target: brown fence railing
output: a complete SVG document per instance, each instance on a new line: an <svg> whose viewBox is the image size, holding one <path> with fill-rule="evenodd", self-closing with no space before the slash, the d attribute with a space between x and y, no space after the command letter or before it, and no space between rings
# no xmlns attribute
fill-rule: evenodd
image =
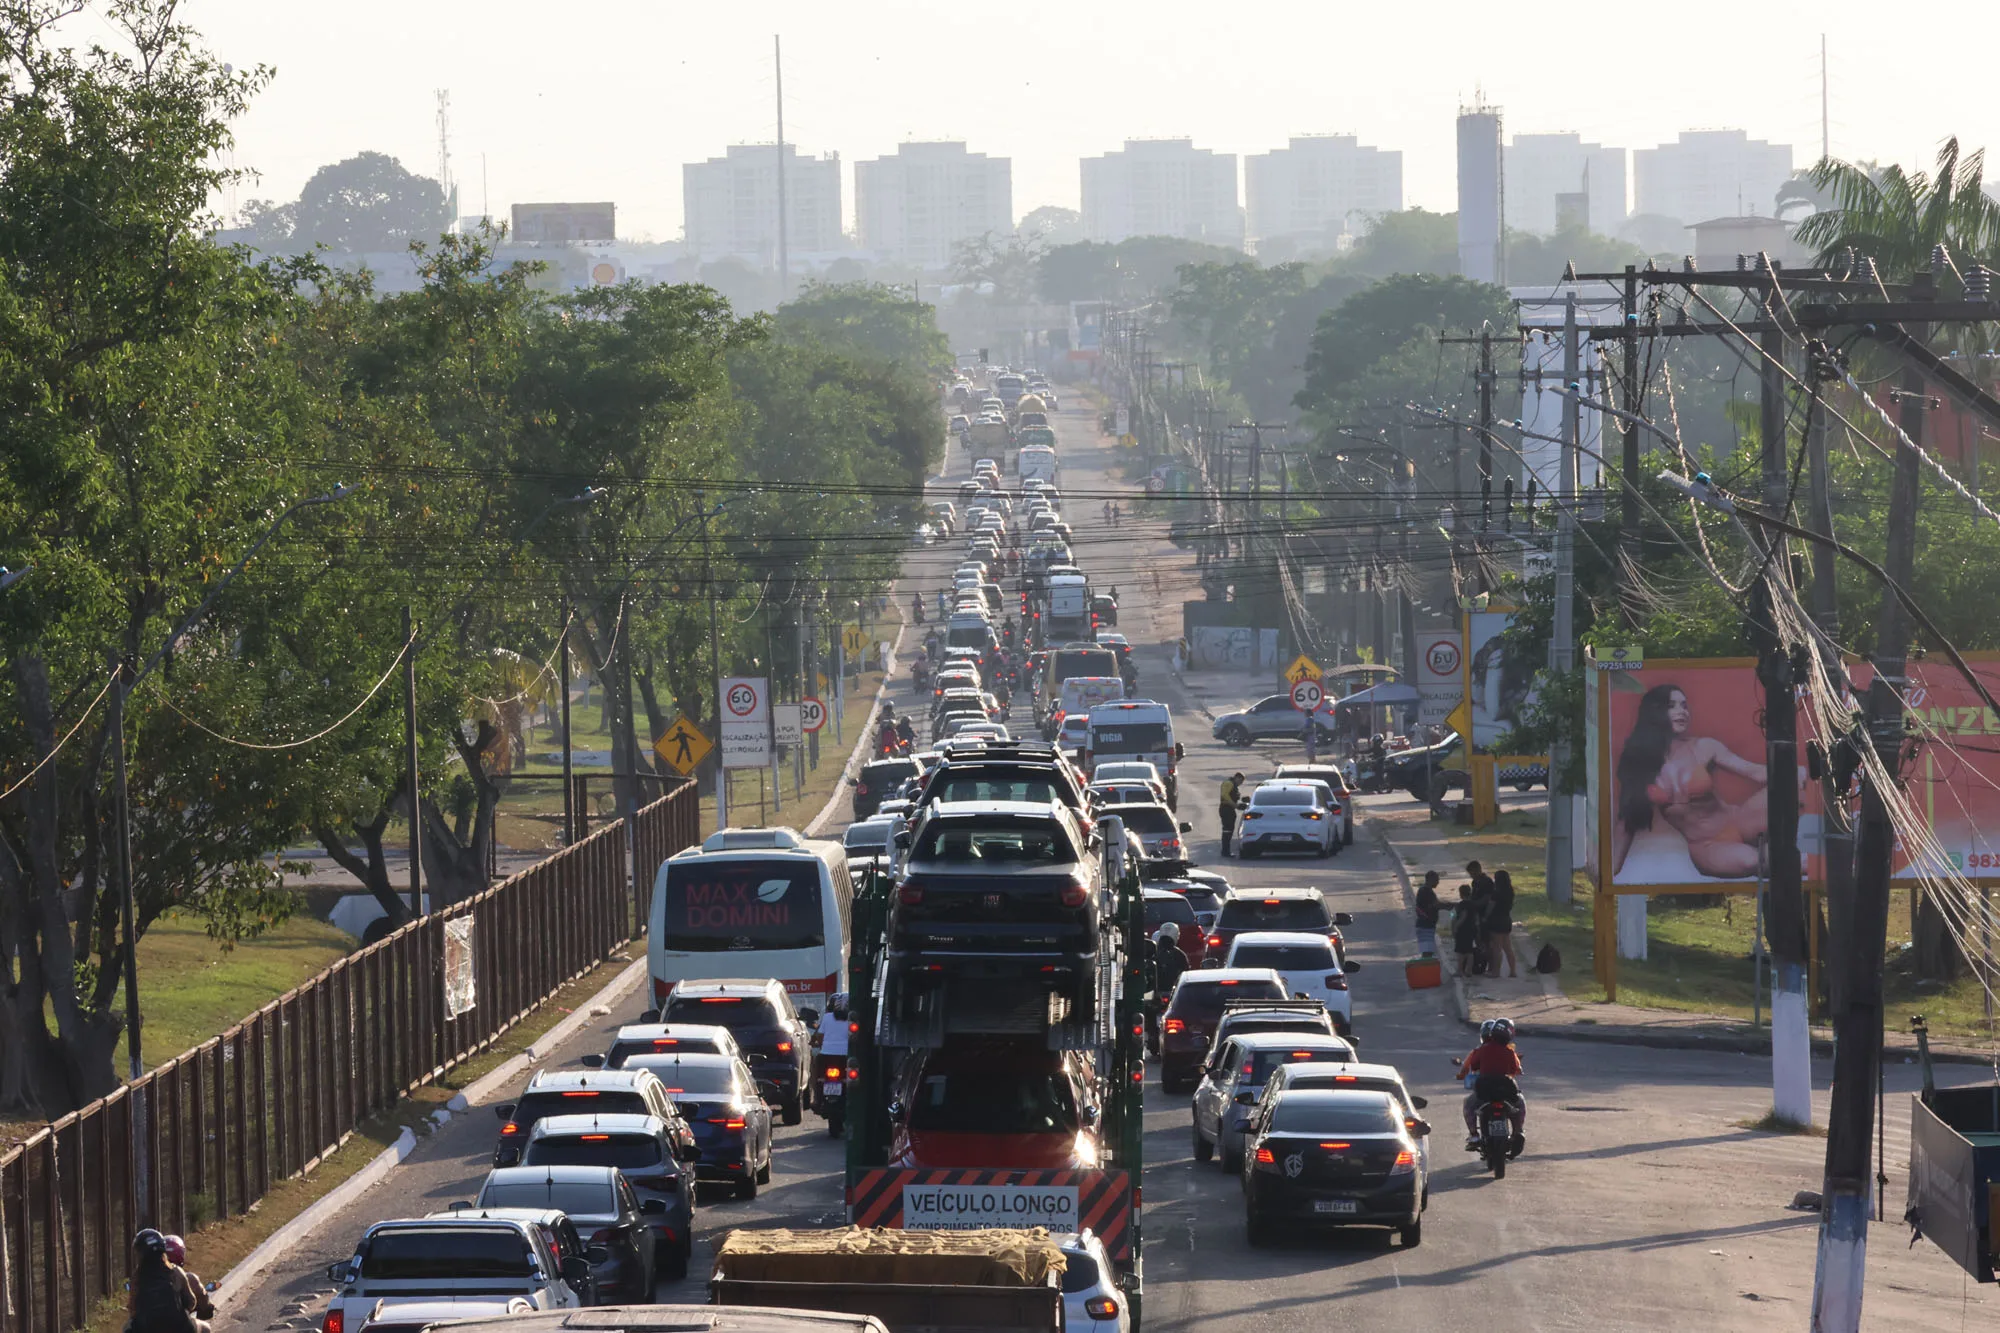
<svg viewBox="0 0 2000 1333"><path fill-rule="evenodd" d="M342 960L233 1027L99 1101L58 1119L0 1161L0 1329L60 1333L83 1326L99 1300L124 1291L131 1238L142 1225L182 1233L210 1220L243 1214L278 1182L310 1169L349 1137L361 1121L484 1048L549 997L643 929L653 874L662 858L700 839L695 787L689 783L637 811L634 836L639 855L636 887L628 881L626 828L622 819L474 897L416 921Z"/></svg>

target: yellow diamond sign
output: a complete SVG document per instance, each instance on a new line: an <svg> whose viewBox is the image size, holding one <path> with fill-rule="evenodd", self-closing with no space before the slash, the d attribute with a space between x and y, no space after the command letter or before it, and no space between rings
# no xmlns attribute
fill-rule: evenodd
<svg viewBox="0 0 2000 1333"><path fill-rule="evenodd" d="M1302 654L1285 670L1284 677L1290 684L1296 685L1305 680L1319 681L1323 675L1321 667L1307 655Z"/></svg>
<svg viewBox="0 0 2000 1333"><path fill-rule="evenodd" d="M712 742L682 716L677 719L667 731L654 745L655 751L664 762L684 776L690 776L713 748Z"/></svg>

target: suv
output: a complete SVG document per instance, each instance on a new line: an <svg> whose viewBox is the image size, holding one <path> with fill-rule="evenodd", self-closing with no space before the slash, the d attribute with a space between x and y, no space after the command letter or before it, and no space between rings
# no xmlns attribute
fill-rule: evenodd
<svg viewBox="0 0 2000 1333"><path fill-rule="evenodd" d="M1282 781L1308 780L1325 783L1335 795L1337 805L1341 845L1351 845L1354 837L1354 802L1356 793L1341 766L1328 764L1287 763L1278 765L1273 775L1273 780Z"/></svg>
<svg viewBox="0 0 2000 1333"><path fill-rule="evenodd" d="M929 1168L973 1167L1042 1170L1093 1169L1103 1164L1095 1081L1085 1056L1073 1051L1048 1051L1040 1039L959 1039L948 1046L909 1058L901 1071L889 1110L892 1122L890 1166Z"/></svg>
<svg viewBox="0 0 2000 1333"><path fill-rule="evenodd" d="M1248 746L1258 740L1274 739L1295 740L1303 735L1305 721L1287 693L1267 697L1245 709L1225 713L1215 717L1212 728L1212 737L1232 746ZM1322 744L1332 741L1334 734L1316 715L1314 722L1318 730L1318 741Z"/></svg>
<svg viewBox="0 0 2000 1333"><path fill-rule="evenodd" d="M772 1085L766 1098L779 1108L784 1125L801 1124L811 1062L810 1033L781 983L771 979L717 979L679 982L662 1017L667 1022L700 1022L729 1028L758 1083Z"/></svg>
<svg viewBox="0 0 2000 1333"><path fill-rule="evenodd" d="M603 1055L587 1054L580 1061L586 1068L622 1069L631 1056L644 1054L716 1053L734 1056L740 1053L734 1038L728 1029L719 1026L689 1023L671 1024L627 1024L617 1029L610 1050Z"/></svg>
<svg viewBox="0 0 2000 1333"><path fill-rule="evenodd" d="M1280 1066L1318 1061L1345 1065L1355 1059L1354 1047L1337 1037L1295 1032L1255 1032L1235 1034L1220 1043L1205 1069L1192 1101L1193 1154L1198 1162L1217 1156L1224 1171L1240 1170L1244 1134L1264 1084Z"/></svg>
<svg viewBox="0 0 2000 1333"><path fill-rule="evenodd" d="M940 803L1001 802L1059 803L1080 817L1088 817L1088 801L1075 769L1058 755L1052 746L1000 741L950 755L930 770L912 804L920 811Z"/></svg>
<svg viewBox="0 0 2000 1333"><path fill-rule="evenodd" d="M909 779L919 775L922 769L914 760L906 758L880 760L864 764L853 781L853 820L858 821L873 817L882 801Z"/></svg>
<svg viewBox="0 0 2000 1333"><path fill-rule="evenodd" d="M1210 1038L1224 1012L1226 1000L1283 1001L1286 997L1281 976L1273 969L1263 968L1230 970L1217 968L1183 973L1162 1016L1160 1087L1167 1093L1191 1091L1210 1049Z"/></svg>
<svg viewBox="0 0 2000 1333"><path fill-rule="evenodd" d="M516 1165L536 1123L544 1117L581 1114L632 1114L656 1116L671 1124L682 1124L659 1078L644 1070L541 1070L534 1073L517 1102L498 1105L493 1109L503 1123L493 1162L497 1168Z"/></svg>
<svg viewBox="0 0 2000 1333"><path fill-rule="evenodd" d="M1036 978L1048 989L1070 995L1075 1012L1093 1012L1101 907L1096 863L1089 834L1062 805L1014 801L981 801L933 805L923 810L914 832L898 836L909 848L889 918L886 965L888 970L933 986L949 981Z"/></svg>
<svg viewBox="0 0 2000 1333"><path fill-rule="evenodd" d="M693 1171L681 1169L700 1155L692 1132L677 1114L671 1122L652 1115L612 1114L546 1115L531 1130L522 1158L523 1167L598 1166L616 1168L635 1192L653 1233L655 1261L674 1281L685 1277L691 1253L694 1204Z"/></svg>
<svg viewBox="0 0 2000 1333"><path fill-rule="evenodd" d="M1321 890L1312 887L1262 889L1232 889L1223 900L1218 918L1205 943L1209 956L1222 959L1236 935L1249 931L1313 932L1333 940L1344 965L1344 939L1339 928L1352 923L1351 913L1329 911Z"/></svg>
<svg viewBox="0 0 2000 1333"><path fill-rule="evenodd" d="M588 1254L555 1256L538 1224L519 1218L401 1218L377 1222L365 1231L352 1257L329 1265L325 1274L337 1287L327 1306L324 1327L328 1333L360 1328L381 1302L408 1302L418 1297L441 1302L463 1297L498 1300L518 1296L537 1311L578 1309L594 1278Z"/></svg>

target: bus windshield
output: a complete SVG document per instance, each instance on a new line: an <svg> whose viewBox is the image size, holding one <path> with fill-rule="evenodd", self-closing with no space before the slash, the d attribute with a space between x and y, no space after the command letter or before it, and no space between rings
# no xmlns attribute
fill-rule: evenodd
<svg viewBox="0 0 2000 1333"><path fill-rule="evenodd" d="M788 950L821 947L825 942L819 862L805 859L770 860L732 859L668 865L661 948L677 952L716 952L740 950Z"/></svg>

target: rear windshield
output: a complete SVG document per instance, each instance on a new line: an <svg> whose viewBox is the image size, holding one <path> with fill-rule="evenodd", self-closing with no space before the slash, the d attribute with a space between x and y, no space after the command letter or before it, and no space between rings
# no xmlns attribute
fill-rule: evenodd
<svg viewBox="0 0 2000 1333"><path fill-rule="evenodd" d="M1106 815L1120 818L1128 829L1142 833L1167 834L1178 832L1177 825L1172 815L1163 807L1156 805L1136 805L1109 810Z"/></svg>
<svg viewBox="0 0 2000 1333"><path fill-rule="evenodd" d="M1119 675L1116 655L1107 650L1059 650L1053 654L1050 665L1050 680L1059 682L1078 676L1096 676L1115 677Z"/></svg>
<svg viewBox="0 0 2000 1333"><path fill-rule="evenodd" d="M1323 900L1304 898L1270 900L1237 898L1223 901L1218 922L1219 927L1237 930L1271 930L1324 931L1332 924Z"/></svg>
<svg viewBox="0 0 2000 1333"><path fill-rule="evenodd" d="M1316 804L1316 794L1306 789L1294 788L1264 788L1253 793L1252 804L1259 806L1290 807L1307 807Z"/></svg>
<svg viewBox="0 0 2000 1333"><path fill-rule="evenodd" d="M1006 801L1048 804L1058 800L1054 782L1050 779L1026 777L981 777L969 776L945 776L932 791L936 800L946 802Z"/></svg>
<svg viewBox="0 0 2000 1333"><path fill-rule="evenodd" d="M672 1055L678 1053L720 1053L717 1039L706 1037L664 1038L625 1042L615 1042L605 1061L606 1067L612 1069L625 1068L634 1057L658 1054Z"/></svg>
<svg viewBox="0 0 2000 1333"><path fill-rule="evenodd" d="M1305 1134L1392 1134L1400 1127L1387 1099L1374 1103L1346 1102L1330 1103L1280 1097L1270 1128L1275 1133Z"/></svg>
<svg viewBox="0 0 2000 1333"><path fill-rule="evenodd" d="M822 866L817 859L795 858L768 861L736 858L668 864L661 947L675 952L717 952L737 950L787 950L819 947L825 943L821 891Z"/></svg>
<svg viewBox="0 0 2000 1333"><path fill-rule="evenodd" d="M1100 1282L1099 1268L1094 1257L1086 1253L1073 1250L1064 1250L1065 1268L1062 1275L1062 1290L1069 1295L1090 1290Z"/></svg>
<svg viewBox="0 0 2000 1333"><path fill-rule="evenodd" d="M1345 1053L1328 1050L1297 1049L1257 1052L1252 1060L1253 1070L1251 1077L1252 1083L1261 1084L1268 1080L1272 1072L1281 1065L1320 1062L1340 1062L1346 1058Z"/></svg>
<svg viewBox="0 0 2000 1333"><path fill-rule="evenodd" d="M780 1019L772 1002L762 998L727 996L686 996L673 998L662 1021L712 1024L729 1028L742 1046L763 1038L768 1039L780 1030Z"/></svg>
<svg viewBox="0 0 2000 1333"><path fill-rule="evenodd" d="M511 1118L523 1142L535 1123L544 1117L567 1114L648 1114L652 1111L638 1091L619 1089L609 1090L577 1089L573 1090L532 1092L523 1095Z"/></svg>
<svg viewBox="0 0 2000 1333"><path fill-rule="evenodd" d="M1212 890L1200 888L1175 891L1182 897L1198 912L1213 912L1219 909L1219 895Z"/></svg>
<svg viewBox="0 0 2000 1333"><path fill-rule="evenodd" d="M1330 943L1312 944L1263 944L1239 945L1232 952L1232 965L1246 967L1271 967L1280 971L1303 971L1316 969L1337 970Z"/></svg>
<svg viewBox="0 0 2000 1333"><path fill-rule="evenodd" d="M989 825L938 822L931 825L911 859L970 865L1060 865L1077 860L1074 846L1062 827L1052 820L1021 820Z"/></svg>
<svg viewBox="0 0 2000 1333"><path fill-rule="evenodd" d="M1039 1075L1014 1068L974 1066L924 1074L909 1112L911 1130L977 1134L1024 1134L1073 1132L1080 1122L1069 1079L1054 1072Z"/></svg>
<svg viewBox="0 0 2000 1333"><path fill-rule="evenodd" d="M388 1280L414 1278L526 1278L530 1272L531 1254L526 1240L514 1231L491 1227L398 1228L378 1233L369 1242L362 1264L363 1278Z"/></svg>
<svg viewBox="0 0 2000 1333"><path fill-rule="evenodd" d="M870 786L885 785L904 780L917 774L919 770L917 763L910 760L897 760L871 763L864 765L860 772L861 779Z"/></svg>
<svg viewBox="0 0 2000 1333"><path fill-rule="evenodd" d="M1230 1036L1248 1033L1281 1032L1295 1032L1325 1035L1329 1031L1327 1018L1315 1015L1271 1015L1228 1020L1222 1027L1221 1035Z"/></svg>
<svg viewBox="0 0 2000 1333"><path fill-rule="evenodd" d="M968 626L953 626L947 631L946 644L951 647L985 647L993 641L994 637L990 627L983 624Z"/></svg>
<svg viewBox="0 0 2000 1333"><path fill-rule="evenodd" d="M661 1079L669 1096L680 1097L687 1095L706 1096L730 1095L736 1092L735 1071L732 1067L717 1065L677 1065L664 1061L654 1062L641 1062Z"/></svg>
<svg viewBox="0 0 2000 1333"><path fill-rule="evenodd" d="M576 1165L611 1166L625 1171L658 1166L664 1158L659 1141L651 1135L625 1133L606 1133L546 1138L530 1142L522 1165L536 1166Z"/></svg>
<svg viewBox="0 0 2000 1333"><path fill-rule="evenodd" d="M1093 749L1099 753L1143 754L1164 752L1171 747L1171 730L1165 723L1124 723L1108 726L1101 724L1094 726L1091 735Z"/></svg>
<svg viewBox="0 0 2000 1333"><path fill-rule="evenodd" d="M1281 985L1269 979L1239 979L1209 980L1183 976L1171 1004L1171 1011L1175 1016L1214 1019L1221 1015L1224 1002L1230 1000L1281 1000L1287 997Z"/></svg>
<svg viewBox="0 0 2000 1333"><path fill-rule="evenodd" d="M1176 896L1171 899L1147 899L1144 904L1144 918L1146 930L1149 935L1163 923L1172 922L1181 925L1192 925L1197 923L1195 909L1185 900Z"/></svg>
<svg viewBox="0 0 2000 1333"><path fill-rule="evenodd" d="M866 824L850 826L843 835L843 845L850 850L887 848L889 829L887 825Z"/></svg>
<svg viewBox="0 0 2000 1333"><path fill-rule="evenodd" d="M617 1212L615 1193L610 1181L553 1181L544 1179L488 1183L481 1191L476 1201L481 1208L557 1209L573 1217L610 1216Z"/></svg>

